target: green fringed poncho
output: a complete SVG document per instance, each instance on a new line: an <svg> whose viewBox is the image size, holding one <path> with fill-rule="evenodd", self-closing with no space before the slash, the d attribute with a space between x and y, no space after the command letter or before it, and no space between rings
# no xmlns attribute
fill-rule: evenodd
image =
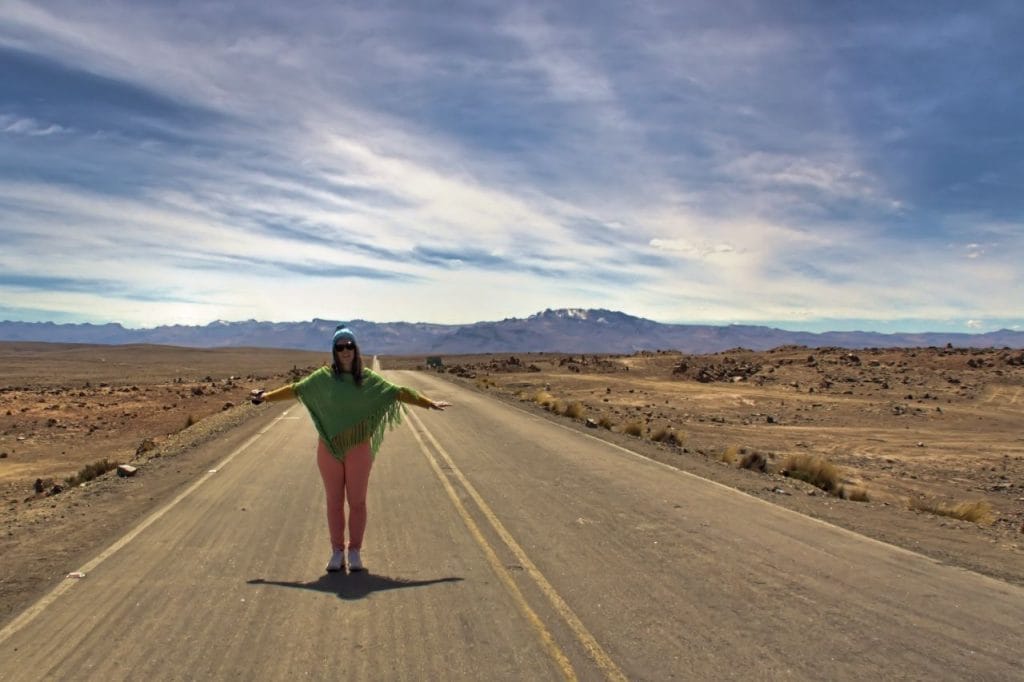
<svg viewBox="0 0 1024 682"><path fill-rule="evenodd" d="M399 398L400 391L412 391L393 384L369 369L363 369L363 386L357 386L350 374L334 375L331 368L324 366L294 384L293 389L310 414L321 439L325 442L335 458L343 460L347 451L355 445L369 440L372 454L376 456L386 430L400 425L402 417L402 407Z"/></svg>

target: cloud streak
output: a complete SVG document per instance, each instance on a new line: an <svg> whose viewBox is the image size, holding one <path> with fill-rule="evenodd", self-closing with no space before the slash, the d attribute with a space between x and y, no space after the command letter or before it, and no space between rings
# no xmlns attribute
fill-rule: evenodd
<svg viewBox="0 0 1024 682"><path fill-rule="evenodd" d="M1021 9L1000 3L918 17L859 5L855 11L783 12L770 4L648 3L637 5L456 3L441 13L403 2L383 8L318 2L304 8L242 1L200 5L7 1L0 6L0 66L14 76L0 95L0 262L0 294L12 314L145 325L243 318L272 319L325 317L460 322L508 317L560 306L614 308L664 321L794 323L811 329L817 320L918 320L921 329L956 319L963 329L987 329L987 320L1013 320L1024 289L1024 225L1020 187L1024 141L1007 111L1020 110ZM36 253L47 253L47 276L38 279Z"/></svg>
<svg viewBox="0 0 1024 682"><path fill-rule="evenodd" d="M45 136L68 132L64 127L53 123L49 124L41 123L31 118L16 118L12 116L0 116L0 132L8 134L35 136Z"/></svg>

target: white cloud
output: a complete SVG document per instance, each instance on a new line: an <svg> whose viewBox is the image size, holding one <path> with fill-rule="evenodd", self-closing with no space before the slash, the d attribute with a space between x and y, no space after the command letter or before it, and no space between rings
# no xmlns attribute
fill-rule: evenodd
<svg viewBox="0 0 1024 682"><path fill-rule="evenodd" d="M985 254L985 249L980 244L972 243L964 246L966 259L975 259L979 258Z"/></svg>
<svg viewBox="0 0 1024 682"><path fill-rule="evenodd" d="M909 219L892 231L878 216L910 210L877 173L844 119L818 101L828 129L796 138L758 93L777 84L801 94L821 74L807 69L828 50L780 24L715 28L680 20L678 4L632 6L621 32L595 12L569 22L560 11L514 9L504 18L469 14L438 19L455 40L438 40L416 6L351 9L332 5L313 12L283 4L166 6L149 3L8 2L0 3L0 43L223 114L227 122L192 147L167 143L131 159L146 170L111 193L79 187L2 182L0 234L22 238L30 248L0 252L2 267L26 273L31 253L53 253L54 277L118 277L126 291L164 290L189 303L139 304L86 294L19 292L26 306L58 306L62 296L72 305L161 320L327 315L331 307L357 308L362 316L466 321L527 313L571 301L661 318L778 319L801 317L1011 316L1023 289L1024 231L1019 223L989 224L978 218L947 219L945 248L920 238L923 229ZM240 258L299 266L322 263L390 270L418 278L416 288L394 282L345 280L350 300L338 303L314 276L288 275L253 296L259 277L237 265ZM74 120L40 115L0 116L0 131L12 135L76 134L50 120ZM109 185L118 183L116 159L129 155L125 141L105 132L88 141L110 168ZM456 271L401 257L433 246L452 264L469 251ZM474 265L474 253L507 260L521 271ZM827 209L868 206L868 214L836 219ZM395 257L345 247L353 241L400 255ZM589 239L579 224L602 225L600 238ZM167 137L203 136L205 132L182 129ZM195 277L196 259L211 269Z"/></svg>
<svg viewBox="0 0 1024 682"><path fill-rule="evenodd" d="M984 324L981 320L966 320L965 326L972 330L978 330L983 328Z"/></svg>
<svg viewBox="0 0 1024 682"><path fill-rule="evenodd" d="M189 259L227 263L238 258L296 264L330 262L339 266L374 267L375 263L366 257L346 250L341 243L334 247L261 234L208 211L198 211L172 203L163 206L148 199L117 199L109 196L45 185L8 183L0 186L0 198L9 208L9 220L31 236L22 238L36 251L51 253L52 259L47 274L66 277L115 277L144 286L186 282L181 278L189 271L177 261ZM25 264L16 253L4 253L0 258L8 271L20 272ZM234 274L229 265L223 275L230 279ZM402 264L392 262L388 267L400 269Z"/></svg>
<svg viewBox="0 0 1024 682"><path fill-rule="evenodd" d="M733 157L731 152L722 149L723 157L721 171L734 178L750 191L759 193L774 188L782 190L814 190L823 195L823 202L836 198L861 200L894 211L904 208L901 201L888 195L878 179L862 168L853 155L841 152L831 153L819 153L815 156L801 156L790 154L775 154L763 152L743 153Z"/></svg>
<svg viewBox="0 0 1024 682"><path fill-rule="evenodd" d="M51 123L50 124L42 123L30 117L17 117L6 115L0 115L0 132L11 134L34 136L47 136L60 133L68 132L67 129L59 125Z"/></svg>
<svg viewBox="0 0 1024 682"><path fill-rule="evenodd" d="M686 257L701 260L723 255L735 253L736 249L732 245L721 243L715 244L709 243L695 244L683 239L666 239L654 238L648 243L654 248L666 251L677 252Z"/></svg>
<svg viewBox="0 0 1024 682"><path fill-rule="evenodd" d="M585 33L565 29L556 30L536 12L518 6L502 23L501 31L514 38L525 48L527 57L522 66L543 75L551 97L571 101L596 102L611 102L615 100L614 88L607 74L592 65L593 57L587 47Z"/></svg>

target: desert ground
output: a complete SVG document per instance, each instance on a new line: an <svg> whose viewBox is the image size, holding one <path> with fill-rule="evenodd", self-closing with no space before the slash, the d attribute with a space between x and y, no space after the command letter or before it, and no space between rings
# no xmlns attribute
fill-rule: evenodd
<svg viewBox="0 0 1024 682"><path fill-rule="evenodd" d="M327 360L327 353L258 349L207 350L147 345L109 346L0 342L0 581L0 625L69 572L79 566L227 454L215 437L230 437L259 413L247 402L251 388L279 386ZM136 477L119 478L113 470L85 483L69 485L66 479L102 460L138 466Z"/></svg>
<svg viewBox="0 0 1024 682"><path fill-rule="evenodd" d="M1024 585L1024 351L944 348L853 351L788 347L764 352L739 349L700 357L660 351L621 355L522 354L440 358L442 366L430 368L425 357L381 358L384 368L431 371L532 412L679 468L826 521L961 567ZM259 412L246 403L250 390L281 385L327 361L326 353L259 349L204 350L154 346L94 346L63 344L0 343L0 558L0 625L226 454L225 446L251 430ZM131 478L108 471L88 481L82 470L101 460L139 468Z"/></svg>
<svg viewBox="0 0 1024 682"><path fill-rule="evenodd" d="M944 348L847 350L836 348L785 347L759 353L743 349L698 356L658 351L615 356L539 354L442 358L443 366L430 368L420 358L390 358L387 365L440 372L492 395L676 467L879 540L996 577L1024 585L1024 354L1021 350Z"/></svg>

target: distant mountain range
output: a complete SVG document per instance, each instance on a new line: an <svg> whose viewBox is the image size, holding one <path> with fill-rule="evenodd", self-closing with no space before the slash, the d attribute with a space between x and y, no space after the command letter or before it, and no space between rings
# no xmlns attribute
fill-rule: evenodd
<svg viewBox="0 0 1024 682"><path fill-rule="evenodd" d="M578 353L630 353L640 350L672 350L700 354L741 347L759 351L786 345L851 348L952 346L959 347L1024 347L1024 332L1005 330L981 334L840 332L813 333L787 331L769 327L741 325L720 326L664 324L618 312L600 309L549 309L522 319L510 318L499 321L457 325L398 322L382 323L359 320L344 320L355 333L366 353L388 355L553 352ZM224 347L264 347L327 351L330 337L339 321L316 319L306 322L217 321L203 326L170 325L147 329L128 329L115 322L101 325L11 322L0 322L0 340L97 344L155 344L205 348Z"/></svg>

